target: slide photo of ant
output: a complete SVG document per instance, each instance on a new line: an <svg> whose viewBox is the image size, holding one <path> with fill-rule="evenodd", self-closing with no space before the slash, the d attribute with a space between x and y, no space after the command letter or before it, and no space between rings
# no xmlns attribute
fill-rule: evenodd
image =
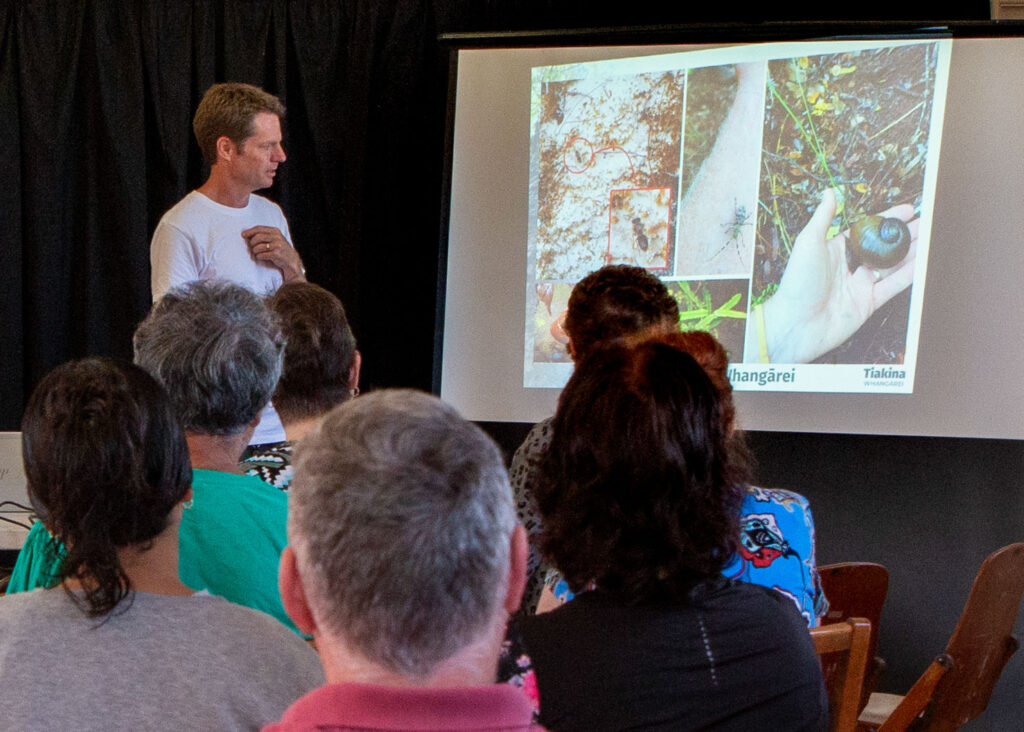
<svg viewBox="0 0 1024 732"><path fill-rule="evenodd" d="M668 268L670 259L670 232L672 216L672 190L668 188L652 188L648 189L622 189L610 191L608 246L605 260L610 263L621 263L644 267L658 273Z"/></svg>
<svg viewBox="0 0 1024 732"><path fill-rule="evenodd" d="M626 263L665 271L673 258L674 230L679 181L685 70L627 73L620 67L616 75L599 74L584 64L534 69L535 165L530 166L538 176L530 194L535 196L536 234L533 244L536 281L576 281L607 263ZM583 78L557 78L577 74Z"/></svg>

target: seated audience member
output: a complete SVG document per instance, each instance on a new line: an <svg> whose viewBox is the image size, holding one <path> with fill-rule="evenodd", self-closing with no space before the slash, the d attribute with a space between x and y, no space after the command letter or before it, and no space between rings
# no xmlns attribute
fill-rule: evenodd
<svg viewBox="0 0 1024 732"><path fill-rule="evenodd" d="M723 569L723 574L730 578L762 585L776 590L792 600L810 626L816 625L819 618L824 616L828 606L821 588L816 565L813 521L807 499L801 495L790 491L747 486L741 504L739 543L737 553ZM737 430L731 383L728 378L728 355L722 345L710 334L704 331L689 331L668 336L673 345L692 356L704 370L719 393L725 429L737 443L738 448L743 449L743 435ZM555 603L570 599L572 594L555 569L547 577L548 585L553 591Z"/></svg>
<svg viewBox="0 0 1024 732"><path fill-rule="evenodd" d="M817 570L813 519L807 499L798 493L781 489L746 486L741 510L738 552L722 570L726 577L770 587L792 600L810 626L815 626L826 613L828 605L821 588ZM672 344L692 356L705 371L718 392L722 405L722 416L727 433L740 442L743 438L737 427L732 387L728 377L728 355L721 343L706 331L689 331L672 336Z"/></svg>
<svg viewBox="0 0 1024 732"><path fill-rule="evenodd" d="M267 301L268 307L279 317L286 342L282 371L272 400L284 427L287 441L260 446L243 460L241 468L247 473L286 491L293 475L292 452L294 444L311 431L331 408L357 394L361 358L342 303L328 290L307 282L283 284Z"/></svg>
<svg viewBox="0 0 1024 732"><path fill-rule="evenodd" d="M626 338L653 328L678 329L678 305L658 278L642 267L618 264L605 266L587 276L574 286L570 296L564 322L564 329L569 337L568 352L576 363L600 344ZM534 426L513 456L509 472L519 520L527 530L530 541L527 588L524 594L523 611L530 613L534 611L543 588L545 577L551 569L543 560L536 546L542 529L533 494L536 469L551 440L551 421L550 417Z"/></svg>
<svg viewBox="0 0 1024 732"><path fill-rule="evenodd" d="M256 295L235 284L204 280L173 289L157 302L134 336L135 361L157 379L167 391L174 410L185 431L193 473L194 507L185 515L180 528L180 580L195 590L203 589L237 603L268 612L293 628L282 607L276 581L277 562L286 542L287 495L256 478L239 474L238 462L279 377L284 344L276 318ZM37 522L28 536L12 575L9 592L54 584L53 568L57 560L45 531Z"/></svg>
<svg viewBox="0 0 1024 732"><path fill-rule="evenodd" d="M516 524L506 472L498 448L484 433L433 396L407 390L382 390L338 406L297 448L295 476L290 492L289 543L281 559L280 580L283 602L299 628L313 634L329 684L297 701L270 730L354 729L397 730L530 730L532 707L521 690L493 682L508 614L518 606L525 578L526 535Z"/></svg>
<svg viewBox="0 0 1024 732"><path fill-rule="evenodd" d="M178 578L179 522L192 510L191 469L184 435L163 389L138 366L94 358L62 365L43 378L29 401L22 424L25 471L32 503L55 540L66 548L56 574L59 586L0 598L0 705L4 729L144 730L169 729L252 730L278 717L293 699L323 682L317 658L306 643L269 616L186 587Z"/></svg>
<svg viewBox="0 0 1024 732"><path fill-rule="evenodd" d="M797 493L749 486L743 500L739 552L724 570L728 576L768 586L794 600L809 625L816 625L827 609L816 568L813 519L806 499ZM569 299L565 328L570 338L570 352L577 363L596 348L608 343L628 340L646 332L678 332L678 306L661 281L645 269L624 265L611 265L593 272L574 287ZM526 527L531 537L531 572L523 610L533 612L546 579L560 600L569 595L556 570L542 561L536 546L542 527L533 497L537 467L551 441L551 419L536 425L513 457L510 474L520 520ZM712 372L712 379L728 403L729 431L735 430L735 415L727 372L728 355L713 337L709 343L700 336L688 336L687 343L706 354L691 354Z"/></svg>
<svg viewBox="0 0 1024 732"><path fill-rule="evenodd" d="M578 365L560 399L552 427L552 441L539 468L536 499L543 522L542 551L553 559L578 597L551 612L522 618L519 626L536 675L542 723L553 730L634 729L824 730L827 722L827 703L819 664L804 621L791 600L762 586L729 580L720 573L734 553L747 470L743 454L725 426L722 400L702 368L667 335L632 346L614 346L592 352Z"/></svg>

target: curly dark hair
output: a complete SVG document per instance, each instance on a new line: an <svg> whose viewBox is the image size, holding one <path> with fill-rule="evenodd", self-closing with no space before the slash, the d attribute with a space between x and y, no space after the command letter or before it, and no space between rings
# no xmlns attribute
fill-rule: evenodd
<svg viewBox="0 0 1024 732"><path fill-rule="evenodd" d="M704 371L691 356L657 337L632 346L615 345L597 349L579 364L562 394L552 426L553 439L540 464L536 495L544 527L540 548L562 572L571 587L578 591L593 583L631 603L683 600L694 585L718 574L736 550L739 513L748 469L743 454L736 449L722 418L722 399Z"/></svg>
<svg viewBox="0 0 1024 732"><path fill-rule="evenodd" d="M678 327L678 303L669 293L663 282L644 268L629 265L620 264L606 266L591 273L574 286L569 298L564 327L571 340L574 360L580 361L595 347L605 342L634 335L656 326Z"/></svg>
<svg viewBox="0 0 1024 732"><path fill-rule="evenodd" d="M30 499L57 546L64 545L64 556L56 579L80 579L85 591L84 598L69 592L76 604L92 618L109 615L130 593L129 581L118 559L117 549L134 545L144 547L167 527L170 510L183 499L191 484L192 473L184 433L161 386L139 366L100 358L89 358L59 366L42 379L31 396L22 420L23 455Z"/></svg>
<svg viewBox="0 0 1024 732"><path fill-rule="evenodd" d="M349 375L356 353L356 340L349 325L344 307L337 297L320 286L305 281L282 285L267 301L269 308L279 316L283 335L286 341L282 371L273 396L273 403L283 423L288 424L301 419L320 416L351 396Z"/></svg>

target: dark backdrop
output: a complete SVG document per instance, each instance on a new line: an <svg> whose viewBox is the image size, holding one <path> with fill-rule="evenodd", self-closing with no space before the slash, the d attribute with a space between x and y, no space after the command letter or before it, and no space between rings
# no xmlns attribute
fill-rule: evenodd
<svg viewBox="0 0 1024 732"><path fill-rule="evenodd" d="M605 5L574 0L21 0L0 2L0 215L0 323L0 429L17 429L26 396L45 371L69 359L91 354L130 357L130 334L149 306L148 238L162 213L205 177L189 121L203 90L218 80L247 81L279 95L288 107L284 144L289 157L269 195L282 204L311 279L333 291L345 302L365 356L364 386L430 386L437 273L447 62L437 38L439 33L644 25L738 20L929 19L935 12L933 3L864 1L844 6L817 2L705 4L665 3ZM751 435L763 484L797 489L810 497L818 527L819 561L874 560L889 565L892 584L881 631L881 649L889 661L888 689L904 690L945 644L981 559L1000 545L1024 539L1024 446L1020 442L762 433ZM1018 729L1024 705L1024 658L1012 660L987 713L973 730ZM489 425L508 448L524 435L526 425ZM959 3L956 19L985 19L989 3Z"/></svg>
<svg viewBox="0 0 1024 732"><path fill-rule="evenodd" d="M649 25L716 20L873 19L922 19L934 12L930 3L866 0L850 7L799 0L774 7L742 0L725 8L676 3L610 5L578 0L125 0L8 0L0 3L0 245L2 347L0 353L0 429L15 429L30 389L47 370L71 358L95 354L130 357L130 334L149 306L149 236L163 212L205 178L191 131L191 116L204 90L217 80L254 82L281 97L288 108L283 141L289 158L268 195L282 204L311 279L335 292L345 303L364 354L364 387L399 384L430 388L431 377L448 60L437 39L439 33ZM973 0L957 10L959 19L987 18L988 2Z"/></svg>

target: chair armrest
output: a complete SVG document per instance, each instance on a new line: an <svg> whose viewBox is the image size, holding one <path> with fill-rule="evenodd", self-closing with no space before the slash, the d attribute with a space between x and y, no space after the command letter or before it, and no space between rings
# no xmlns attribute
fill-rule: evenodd
<svg viewBox="0 0 1024 732"><path fill-rule="evenodd" d="M943 676L953 665L954 661L948 654L942 653L933 661L884 723L878 727L878 732L900 732L907 729L913 722L926 708L931 701L935 688Z"/></svg>

